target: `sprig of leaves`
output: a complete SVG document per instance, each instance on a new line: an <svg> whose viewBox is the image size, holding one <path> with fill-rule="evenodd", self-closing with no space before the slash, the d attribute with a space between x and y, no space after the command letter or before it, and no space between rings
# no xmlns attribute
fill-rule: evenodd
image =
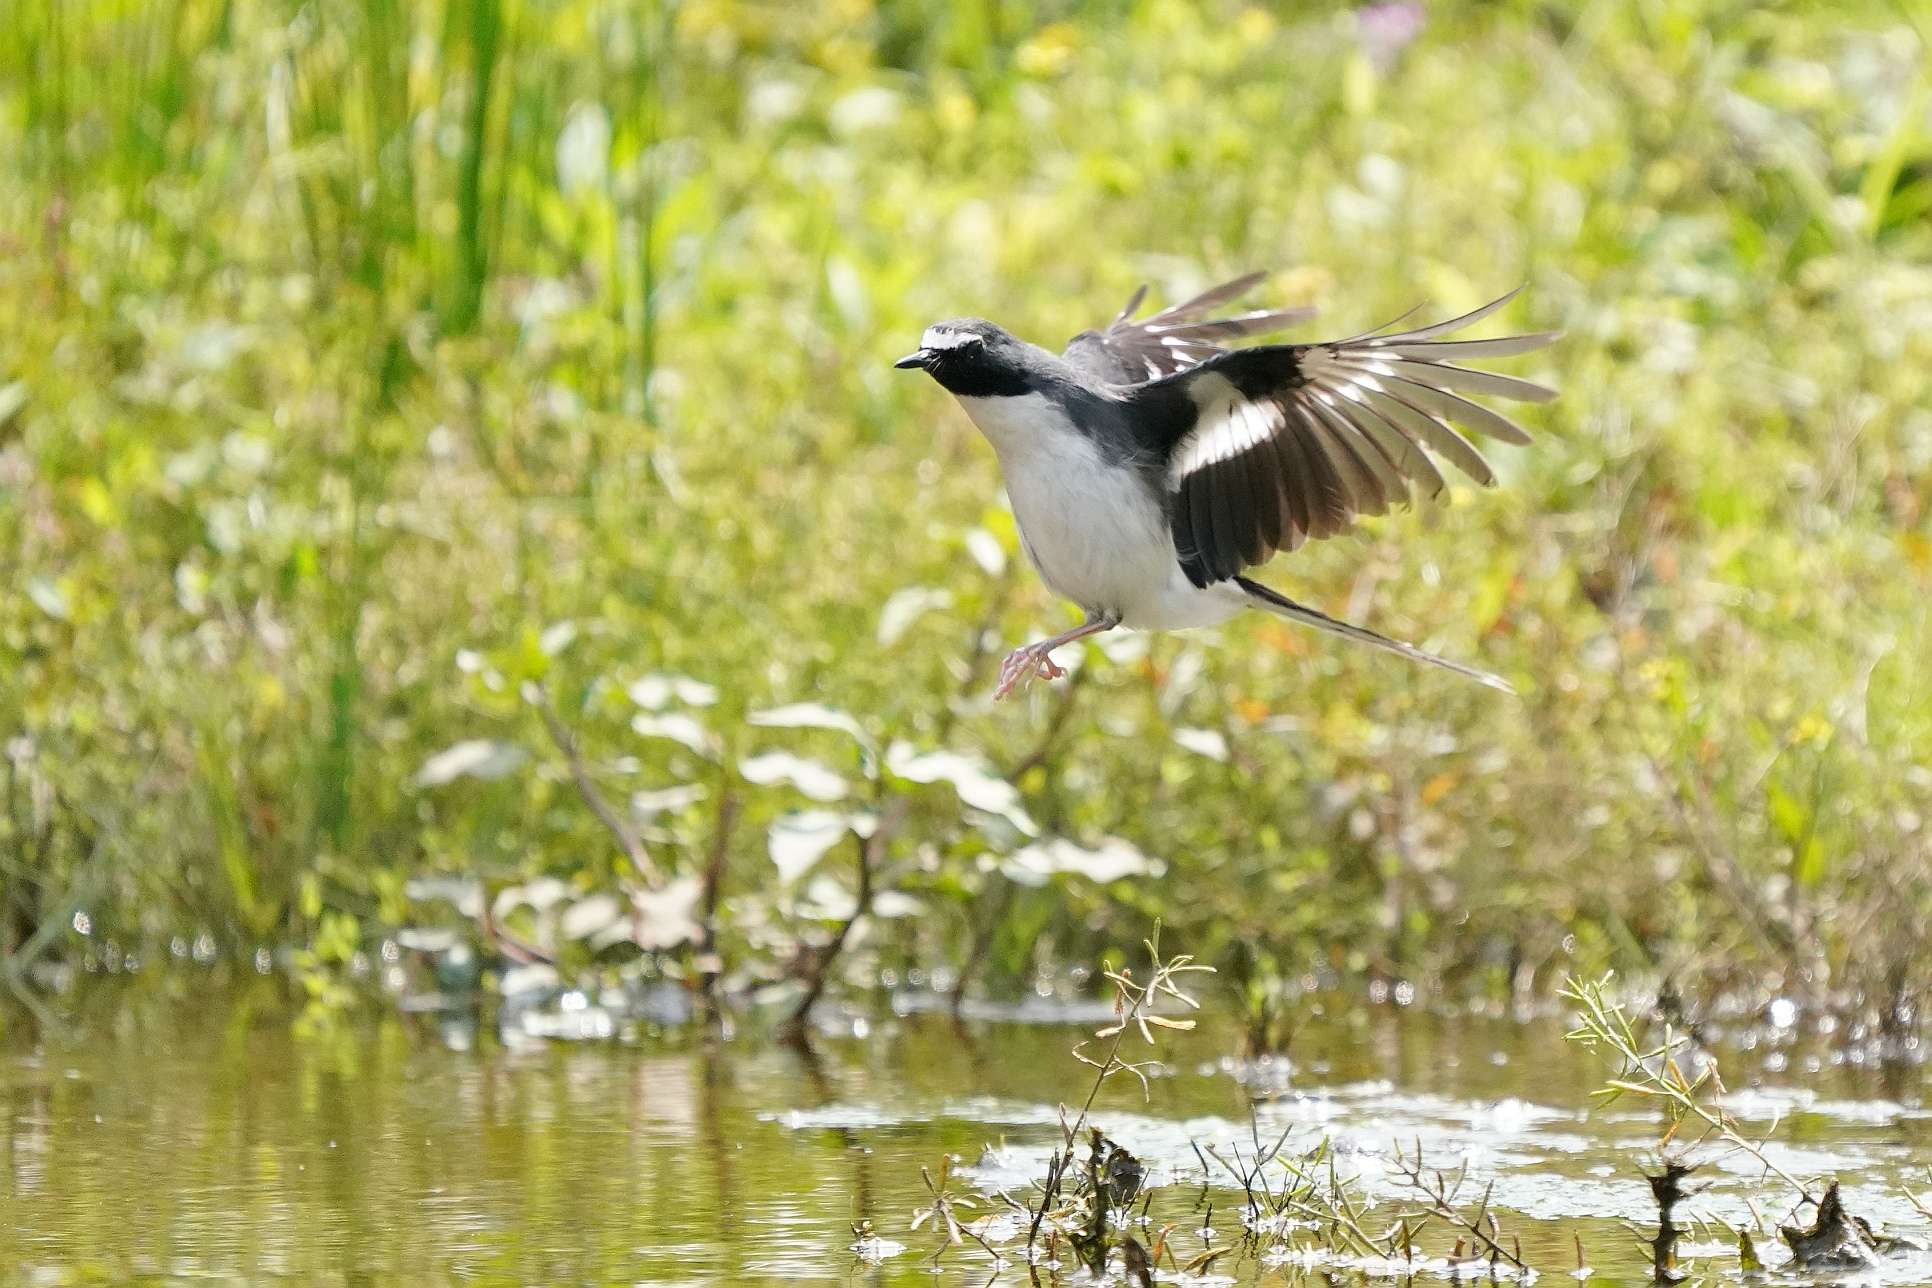
<svg viewBox="0 0 1932 1288"><path fill-rule="evenodd" d="M1564 1035L1568 1041L1615 1056L1619 1063L1618 1072L1592 1095L1600 1104L1609 1104L1627 1094L1662 1103L1670 1123L1658 1145L1659 1153L1668 1153L1686 1122L1702 1124L1702 1134L1688 1149L1716 1140L1757 1160L1765 1172L1789 1185L1802 1202L1815 1201L1810 1187L1778 1166L1767 1154L1768 1137L1777 1129L1775 1120L1763 1140L1754 1140L1743 1133L1739 1122L1713 1098L1725 1092L1716 1061L1706 1056L1694 1077L1686 1075L1677 1056L1692 1040L1665 1023L1661 1040L1648 1044L1641 1039L1624 1006L1609 996L1614 974L1609 972L1594 981L1568 977L1558 995L1581 1008L1577 1026Z"/></svg>

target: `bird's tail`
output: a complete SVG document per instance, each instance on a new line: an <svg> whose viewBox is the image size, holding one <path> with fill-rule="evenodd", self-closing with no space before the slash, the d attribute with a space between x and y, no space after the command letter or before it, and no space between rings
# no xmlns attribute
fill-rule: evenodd
<svg viewBox="0 0 1932 1288"><path fill-rule="evenodd" d="M1361 627L1344 622L1291 600L1274 590L1247 578L1238 576L1233 579L1252 604L1289 620L1377 647L1415 661L1430 664L1456 673L1506 693L1514 694L1515 690L1509 683L1497 675L1452 661Z"/></svg>

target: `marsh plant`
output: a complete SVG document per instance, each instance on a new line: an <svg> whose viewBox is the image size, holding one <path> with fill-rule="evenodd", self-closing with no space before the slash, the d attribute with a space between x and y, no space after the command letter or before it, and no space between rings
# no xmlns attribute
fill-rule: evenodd
<svg viewBox="0 0 1932 1288"><path fill-rule="evenodd" d="M1212 6L867 1L816 7L555 0L538 20L501 0L321 0L297 6L12 0L0 31L0 943L19 961L166 961L177 937L244 971L302 945L315 971L353 978L397 928L442 912L412 881L565 890L565 898L507 900L497 939L718 994L820 994L913 970L1009 997L1159 917L1220 968L1257 943L1278 978L1410 979L1424 996L1544 997L1566 974L1614 967L1885 1016L1908 1039L1927 985L1932 764L1928 166L1923 9L1871 1L1742 11L1724 0L1650 6ZM1299 596L1509 674L1527 697L1511 704L1268 624L1065 653L1075 677L1010 707L984 701L991 659L1059 611L1025 568L989 455L964 422L888 369L930 317L984 310L1049 343L1096 323L1143 280L1165 300L1248 269L1274 270L1257 303L1318 306L1327 335L1533 283L1513 323L1568 333L1536 371L1566 392L1496 491L1459 490L1295 558ZM961 757L1011 795L991 808L900 777L831 726L777 732L748 717L803 704L848 714L878 750ZM918 790L903 829L863 854L860 836L904 785ZM1066 876L1058 841L1147 861ZM587 938L538 943L571 905ZM1255 996L1259 1043L1281 1013L1264 983Z"/></svg>
<svg viewBox="0 0 1932 1288"><path fill-rule="evenodd" d="M1615 1070L1594 1097L1603 1106L1628 1096L1656 1105L1664 1126L1655 1148L1657 1170L1647 1176L1659 1210L1659 1228L1644 1243L1658 1281L1682 1278L1676 1243L1686 1229L1678 1218L1678 1206L1699 1192L1693 1174L1732 1155L1745 1155L1758 1167L1760 1184L1772 1185L1787 1210L1775 1227L1800 1267L1822 1269L1866 1268L1885 1255L1925 1247L1917 1237L1879 1231L1845 1207L1838 1178L1798 1177L1775 1161L1772 1144L1777 1124L1754 1138L1722 1104L1726 1091L1715 1055L1666 1020L1654 1036L1643 1030L1613 993L1614 976L1608 974L1592 980L1567 979L1560 995L1578 1008L1577 1025L1565 1037L1614 1060ZM1763 1267L1750 1228L1726 1229L1746 1270ZM1810 1210L1810 1226L1793 1223ZM1915 1209L1926 1211L1916 1198L1908 1195Z"/></svg>
<svg viewBox="0 0 1932 1288"><path fill-rule="evenodd" d="M1485 1189L1475 1193L1466 1166L1446 1171L1429 1165L1420 1146L1396 1152L1395 1173L1407 1187L1406 1199L1392 1206L1372 1201L1342 1170L1326 1138L1290 1151L1287 1131L1268 1141L1254 1125L1247 1147L1237 1142L1196 1144L1199 1174L1155 1179L1127 1147L1109 1137L1094 1108L1108 1082L1128 1075L1148 1094L1151 1078L1165 1071L1163 1036L1190 1034L1201 1005L1192 985L1214 969L1183 953L1163 956L1159 925L1144 942L1145 963L1104 965L1100 974L1111 990L1114 1018L1068 1052L1077 1065L1092 1071L1078 1104L1062 1104L1056 1146L1025 1194L976 1195L960 1188L951 1157L920 1173L929 1198L912 1216L912 1231L930 1227L937 1236L935 1259L970 1239L1000 1263L1005 1245L1055 1282L1075 1265L1098 1277L1116 1265L1130 1283L1149 1283L1162 1268L1179 1275L1204 1274L1227 1259L1408 1274L1423 1269L1502 1276L1531 1275L1518 1241L1506 1233ZM1227 1237L1217 1232L1211 1190L1240 1192L1241 1203L1221 1211L1235 1226ZM977 1219L965 1215L990 1201L1000 1205ZM854 1249L878 1246L869 1227ZM1433 1257L1424 1244L1451 1242Z"/></svg>
<svg viewBox="0 0 1932 1288"><path fill-rule="evenodd" d="M1193 1146L1198 1168L1150 1168L1107 1130L1101 1092L1124 1075L1147 1092L1171 1055L1165 1044L1188 1037L1201 1004L1193 985L1211 969L1186 954L1164 955L1157 926L1139 963L1103 965L1115 1015L1068 1053L1085 1073L1082 1096L1061 1106L1054 1148L1024 1193L973 1189L950 1158L921 1173L929 1200L913 1215L911 1229L937 1232L934 1256L973 1243L997 1264L1024 1259L1036 1278L1057 1282L1076 1271L1149 1283L1156 1274L1218 1273L1244 1264L1401 1276L1421 1273L1530 1280L1552 1268L1533 1266L1524 1253L1521 1218L1508 1217L1494 1201L1495 1180L1473 1175L1467 1156L1446 1167L1428 1157L1420 1140L1390 1146L1379 1180L1366 1184L1322 1137L1291 1143L1292 1128L1265 1136L1256 1117L1244 1141L1201 1141ZM1836 1178L1800 1176L1780 1161L1776 1122L1754 1134L1726 1107L1727 1090L1712 1054L1669 1021L1640 1022L1615 995L1613 977L1566 981L1562 994L1578 1011L1567 1041L1606 1056L1613 1067L1595 1097L1600 1105L1631 1097L1655 1105L1661 1122L1647 1178L1659 1212L1655 1229L1631 1228L1659 1282L1684 1278L1678 1245L1690 1233L1729 1242L1745 1272L1765 1267L1758 1240L1774 1233L1789 1249L1792 1266L1815 1270L1873 1267L1885 1257L1926 1247L1917 1235L1879 1230L1850 1208ZM1739 1154L1756 1166L1746 1201L1770 1219L1731 1225L1700 1213L1695 1202L1709 1175ZM1580 1232L1574 1236L1576 1278L1593 1273Z"/></svg>
<svg viewBox="0 0 1932 1288"><path fill-rule="evenodd" d="M1725 1150L1747 1154L1761 1166L1765 1177L1779 1180L1799 1203L1812 1203L1816 1183L1797 1180L1773 1161L1765 1149L1771 1133L1753 1140L1718 1100L1726 1092L1715 1056L1666 1021L1655 1039L1643 1040L1623 1004L1610 994L1615 976L1607 974L1595 980L1567 979L1559 995L1579 1008L1578 1023L1565 1037L1616 1060L1617 1069L1595 1096L1601 1106L1629 1095L1660 1105L1666 1127L1657 1145L1658 1155L1681 1162Z"/></svg>

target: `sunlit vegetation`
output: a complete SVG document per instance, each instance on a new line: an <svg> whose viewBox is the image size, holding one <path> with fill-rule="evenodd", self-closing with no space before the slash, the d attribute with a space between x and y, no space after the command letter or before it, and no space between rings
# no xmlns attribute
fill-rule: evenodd
<svg viewBox="0 0 1932 1288"><path fill-rule="evenodd" d="M1167 937L1251 1001L1255 1034L1290 1029L1297 994L1341 980L1502 1000L1550 995L1566 975L1614 967L1699 992L1769 990L1911 1028L1932 970L1932 63L1922 6L1455 4L1309 12L1230 4L690 4L12 0L0 33L0 937L15 963L294 952L322 995L398 927L451 927L490 962L547 960L733 999L779 983L784 1004L883 976L999 995L1163 920ZM1447 314L1527 282L1507 323L1567 332L1520 371L1561 388L1491 492L1464 486L1270 572L1309 601L1508 675L1521 701L1261 620L1089 648L1074 678L997 708L986 699L1000 651L1069 617L1023 566L989 452L938 390L889 366L931 318L982 312L1049 344L1105 318L1144 279L1164 298L1260 266L1268 303L1320 306L1307 338L1354 333L1419 306Z"/></svg>

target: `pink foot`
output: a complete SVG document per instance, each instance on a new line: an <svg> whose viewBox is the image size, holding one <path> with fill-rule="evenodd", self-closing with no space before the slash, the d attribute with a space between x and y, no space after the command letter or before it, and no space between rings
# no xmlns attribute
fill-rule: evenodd
<svg viewBox="0 0 1932 1288"><path fill-rule="evenodd" d="M1030 683L1036 676L1050 681L1064 676L1067 671L1051 660L1051 646L1043 642L1024 646L1015 650L1006 657L1001 665L999 681L994 693L995 701L1003 699L1016 689Z"/></svg>

